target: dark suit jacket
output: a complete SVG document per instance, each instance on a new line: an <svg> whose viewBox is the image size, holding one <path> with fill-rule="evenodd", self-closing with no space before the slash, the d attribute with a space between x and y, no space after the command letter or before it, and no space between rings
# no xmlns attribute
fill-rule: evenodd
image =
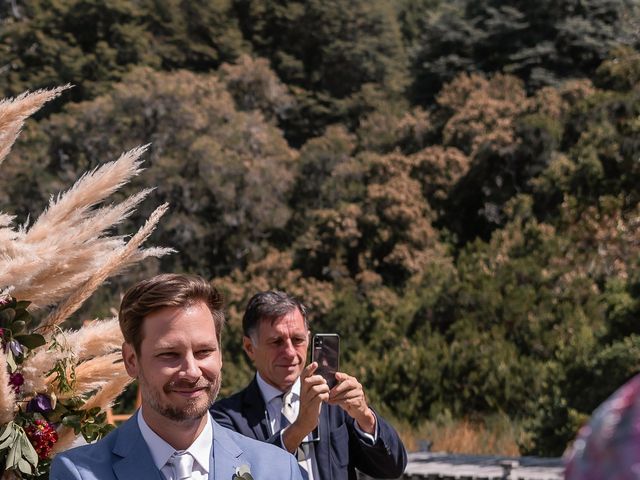
<svg viewBox="0 0 640 480"><path fill-rule="evenodd" d="M315 446L315 454L320 478L314 480L356 480L355 468L374 478L396 478L401 476L406 466L407 460L406 451L396 431L377 414L378 436L376 443L372 445L362 438L355 430L355 421L338 406L323 404L319 421L320 440ZM219 424L247 436L274 444L282 448L280 431L271 436L267 418L266 407L255 377L252 382L243 390L217 402L211 408L212 415Z"/></svg>

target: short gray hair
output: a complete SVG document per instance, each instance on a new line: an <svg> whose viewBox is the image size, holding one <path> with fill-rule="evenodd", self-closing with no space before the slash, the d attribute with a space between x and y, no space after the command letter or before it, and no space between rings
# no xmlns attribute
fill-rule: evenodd
<svg viewBox="0 0 640 480"><path fill-rule="evenodd" d="M253 339L257 333L260 322L267 320L272 323L276 320L288 314L297 309L303 317L305 327L308 331L307 309L303 303L294 297L282 291L266 291L255 294L249 301L242 319L243 333L244 335Z"/></svg>

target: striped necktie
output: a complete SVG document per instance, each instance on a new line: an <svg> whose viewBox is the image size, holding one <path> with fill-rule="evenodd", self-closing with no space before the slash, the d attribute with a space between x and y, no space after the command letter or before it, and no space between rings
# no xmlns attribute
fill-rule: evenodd
<svg viewBox="0 0 640 480"><path fill-rule="evenodd" d="M282 429L291 424L297 419L293 405L293 391L289 391L282 395L281 423L280 427ZM303 442L297 449L295 453L299 465L307 472L309 480L313 480L313 473L309 460L309 448L307 444Z"/></svg>

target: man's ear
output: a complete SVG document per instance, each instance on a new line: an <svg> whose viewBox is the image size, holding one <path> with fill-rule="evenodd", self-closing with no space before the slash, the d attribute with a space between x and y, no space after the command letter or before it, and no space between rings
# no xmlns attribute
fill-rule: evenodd
<svg viewBox="0 0 640 480"><path fill-rule="evenodd" d="M122 346L122 355L125 367L126 370L130 377L134 378L138 378L138 365L137 356L134 347L130 344L125 342Z"/></svg>
<svg viewBox="0 0 640 480"><path fill-rule="evenodd" d="M245 352L252 361L254 361L255 354L254 347L253 343L250 337L246 336L243 336L243 348Z"/></svg>

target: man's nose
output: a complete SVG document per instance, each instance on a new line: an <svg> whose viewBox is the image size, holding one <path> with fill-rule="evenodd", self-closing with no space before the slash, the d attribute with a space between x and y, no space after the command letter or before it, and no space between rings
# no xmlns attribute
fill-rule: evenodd
<svg viewBox="0 0 640 480"><path fill-rule="evenodd" d="M192 353L187 353L184 358L182 363L181 374L184 378L196 379L201 376L201 371L196 358Z"/></svg>
<svg viewBox="0 0 640 480"><path fill-rule="evenodd" d="M284 342L283 349L285 354L289 356L295 356L296 354L296 350L291 340L288 340Z"/></svg>

